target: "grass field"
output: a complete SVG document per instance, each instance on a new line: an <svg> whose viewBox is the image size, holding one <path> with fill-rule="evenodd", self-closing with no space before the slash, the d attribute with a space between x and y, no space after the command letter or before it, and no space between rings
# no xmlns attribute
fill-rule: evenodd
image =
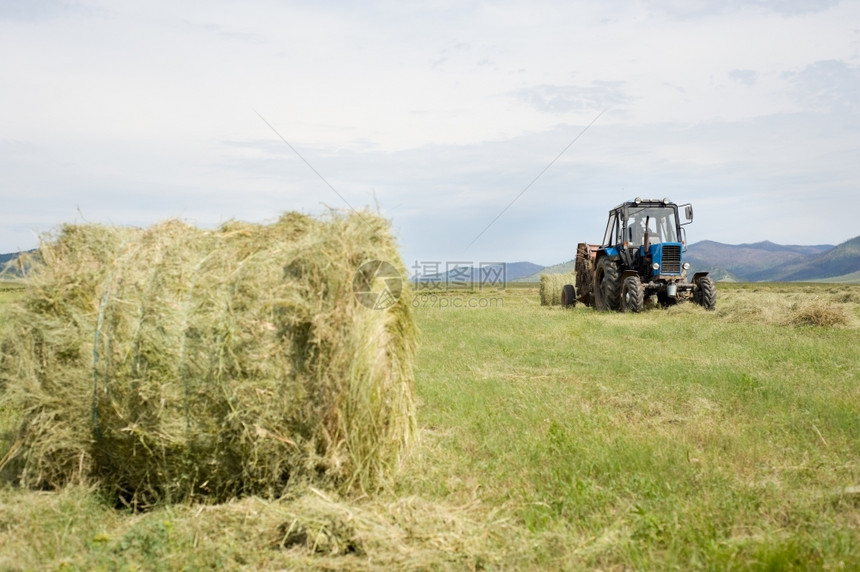
<svg viewBox="0 0 860 572"><path fill-rule="evenodd" d="M717 310L711 313L689 304L632 315L597 313L587 308L540 307L537 286L521 286L501 292L463 292L415 298L421 332L416 377L421 442L392 489L374 498L344 499L307 487L298 487L292 496L276 501L248 498L216 506L173 505L139 515L116 510L93 490L78 487L58 492L28 491L0 484L0 570L59 569L390 569L741 569L858 569L860 559L860 286L835 284L719 284ZM16 412L0 410L0 432L7 432ZM0 291L0 302L16 294Z"/></svg>

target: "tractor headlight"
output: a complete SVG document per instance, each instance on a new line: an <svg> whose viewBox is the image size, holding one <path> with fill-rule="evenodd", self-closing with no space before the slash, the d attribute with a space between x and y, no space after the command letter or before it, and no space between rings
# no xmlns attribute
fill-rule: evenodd
<svg viewBox="0 0 860 572"><path fill-rule="evenodd" d="M639 205L642 201L641 197L636 197L634 201L636 205Z"/></svg>
<svg viewBox="0 0 860 572"><path fill-rule="evenodd" d="M690 268L690 264L688 262L684 262L682 266L684 270L688 270Z"/></svg>
<svg viewBox="0 0 860 572"><path fill-rule="evenodd" d="M659 270L660 266L659 264L655 262L654 264L653 262L651 266L653 270Z"/></svg>

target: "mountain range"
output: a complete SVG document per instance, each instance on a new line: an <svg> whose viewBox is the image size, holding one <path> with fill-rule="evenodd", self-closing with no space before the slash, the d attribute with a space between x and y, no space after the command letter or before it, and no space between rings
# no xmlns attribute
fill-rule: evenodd
<svg viewBox="0 0 860 572"><path fill-rule="evenodd" d="M17 257L19 253L12 253L8 254L0 254L0 267L5 266L5 264L13 260Z"/></svg>
<svg viewBox="0 0 860 572"><path fill-rule="evenodd" d="M20 253L10 253L8 254L0 254L0 278L5 277L13 277L18 276L18 270L8 263L10 263L17 259Z"/></svg>
<svg viewBox="0 0 860 572"><path fill-rule="evenodd" d="M718 280L752 282L828 281L856 281L860 272L860 235L836 246L828 245L801 246L795 245L779 245L768 241L749 244L727 245L711 241L702 241L689 246L685 257L695 271L709 271Z"/></svg>

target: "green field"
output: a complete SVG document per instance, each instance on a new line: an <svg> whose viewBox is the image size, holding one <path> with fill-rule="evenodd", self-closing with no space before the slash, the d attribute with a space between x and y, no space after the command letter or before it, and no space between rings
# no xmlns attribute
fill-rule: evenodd
<svg viewBox="0 0 860 572"><path fill-rule="evenodd" d="M740 569L858 569L860 563L860 286L841 284L720 284L715 313L687 304L630 315L540 306L536 284L489 292L462 292L414 298L421 335L416 375L420 440L392 489L374 498L345 499L305 486L278 502L246 497L223 505L172 505L138 515L115 509L94 490L78 487L57 492L22 490L0 484L0 570L61 569L392 569ZM17 412L0 410L0 433L8 433ZM0 301L8 301L16 292L3 291Z"/></svg>

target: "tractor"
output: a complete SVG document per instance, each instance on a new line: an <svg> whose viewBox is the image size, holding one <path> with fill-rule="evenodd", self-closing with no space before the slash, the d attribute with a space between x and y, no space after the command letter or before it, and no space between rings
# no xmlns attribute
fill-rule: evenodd
<svg viewBox="0 0 860 572"><path fill-rule="evenodd" d="M561 302L564 307L574 306L577 301L602 311L642 312L646 298L656 298L661 305L667 306L690 299L710 311L716 307L716 284L707 272L696 272L688 282L686 273L690 265L682 259L687 246L684 226L693 221L692 204L677 205L668 199L650 200L637 199L623 203L610 210L603 243L599 245L584 243L578 244L575 265L575 285L567 284L562 287ZM684 210L686 222L680 223L679 208Z"/></svg>

